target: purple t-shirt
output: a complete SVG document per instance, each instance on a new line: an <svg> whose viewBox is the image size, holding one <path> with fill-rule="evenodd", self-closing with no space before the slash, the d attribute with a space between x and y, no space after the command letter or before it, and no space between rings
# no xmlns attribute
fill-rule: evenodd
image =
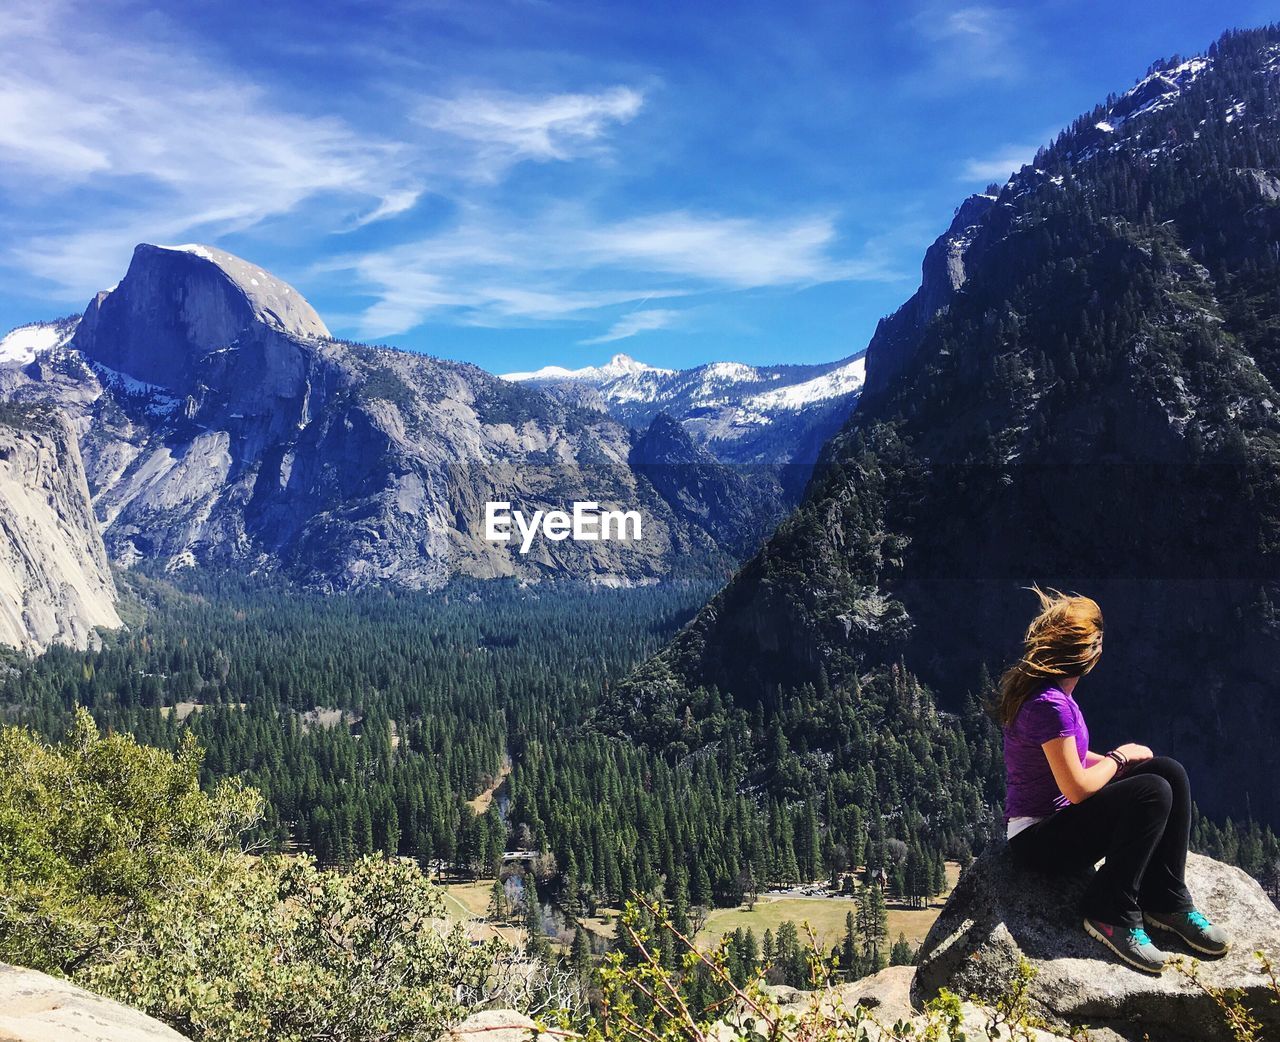
<svg viewBox="0 0 1280 1042"><path fill-rule="evenodd" d="M1046 817L1070 803L1058 788L1042 745L1056 738L1074 737L1082 765L1086 761L1089 733L1078 705L1070 694L1052 686L1025 701L1011 724L1004 728L1004 755L1006 771L1005 821L1017 817Z"/></svg>

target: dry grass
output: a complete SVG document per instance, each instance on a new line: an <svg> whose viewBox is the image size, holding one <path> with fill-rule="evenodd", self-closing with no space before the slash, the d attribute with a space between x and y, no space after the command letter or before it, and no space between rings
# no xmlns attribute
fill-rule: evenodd
<svg viewBox="0 0 1280 1042"><path fill-rule="evenodd" d="M166 717L173 713L179 722L183 722L194 713L201 712L206 708L204 704L190 701L179 702L174 706L162 706L159 711L161 715ZM232 704L242 710L247 708L247 703L240 702Z"/></svg>
<svg viewBox="0 0 1280 1042"><path fill-rule="evenodd" d="M504 758L498 777L482 792L477 797L467 802L476 815L482 815L487 812L500 788L502 787L512 770L512 764L509 758Z"/></svg>
<svg viewBox="0 0 1280 1042"><path fill-rule="evenodd" d="M766 928L776 934L782 922L791 921L802 927L807 921L825 950L841 942L844 934L846 914L857 909L855 900L842 897L801 897L765 894L751 911L744 907L715 909L697 938L700 944L710 946L722 936L737 929L750 927L761 942ZM473 936L483 939L499 935L516 945L523 943L524 931L520 924L495 925L485 921L494 883L491 879L442 884L449 914L460 921L468 922ZM902 933L913 946L919 945L936 919L959 874L958 865L949 861L946 866L948 883L946 893L932 900L926 909L910 909L890 904L888 912L888 935L891 944ZM610 939L616 938L620 909L600 908L596 916L584 917L582 924L595 935Z"/></svg>
<svg viewBox="0 0 1280 1042"><path fill-rule="evenodd" d="M517 947L524 943L524 929L521 925L494 924L487 921L486 916L491 895L493 880L468 882L442 885L445 897L446 909L450 917L467 924L469 934L476 939L485 940L499 936Z"/></svg>
<svg viewBox="0 0 1280 1042"><path fill-rule="evenodd" d="M843 939L847 913L856 911L856 902L851 898L800 897L764 894L750 911L745 906L713 910L698 937L698 942L710 944L739 928L751 928L760 942L766 929L776 934L782 922L790 921L802 927L807 921L823 949L829 949ZM888 914L888 934L891 944L902 933L913 946L919 945L937 918L946 899L959 877L958 864L948 862L946 867L948 884L946 892L931 901L926 909L910 909L890 903Z"/></svg>

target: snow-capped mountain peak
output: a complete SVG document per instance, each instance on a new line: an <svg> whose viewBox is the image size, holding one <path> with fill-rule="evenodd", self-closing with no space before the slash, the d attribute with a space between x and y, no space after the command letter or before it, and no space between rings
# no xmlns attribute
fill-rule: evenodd
<svg viewBox="0 0 1280 1042"><path fill-rule="evenodd" d="M747 463L768 458L797 459L811 456L822 439L837 428L853 407L865 378L865 359L862 354L828 364L756 366L725 360L680 370L660 369L618 353L606 365L572 369L552 365L534 371L505 374L504 380L537 384L551 394L582 402L582 389L588 388L594 397L591 404L637 429L644 429L662 412L679 421L696 442L707 446L722 459Z"/></svg>
<svg viewBox="0 0 1280 1042"><path fill-rule="evenodd" d="M675 371L647 365L621 352L614 355L608 363L602 366L591 366L575 369L551 365L532 371L502 374L502 379L515 382L579 381L598 385L630 375L644 373L669 374Z"/></svg>
<svg viewBox="0 0 1280 1042"><path fill-rule="evenodd" d="M859 392L865 382L866 366L865 355L860 355L840 367L806 381L794 383L751 396L744 401L748 407L757 410L799 410L815 403Z"/></svg>
<svg viewBox="0 0 1280 1042"><path fill-rule="evenodd" d="M661 370L638 361L624 353L619 353L614 355L606 366L602 367L602 371L612 378L630 373L649 371L659 371L670 372L670 370Z"/></svg>

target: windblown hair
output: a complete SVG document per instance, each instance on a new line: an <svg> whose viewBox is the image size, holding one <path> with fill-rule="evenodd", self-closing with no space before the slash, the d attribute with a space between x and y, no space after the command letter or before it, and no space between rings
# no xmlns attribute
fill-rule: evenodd
<svg viewBox="0 0 1280 1042"><path fill-rule="evenodd" d="M1031 589L1040 600L1041 610L1027 628L1021 658L1004 672L1000 680L993 713L1003 726L1010 725L1025 702L1057 678L1079 677L1090 672L1101 656L1103 640L1103 617L1099 604L1087 597L1053 590L1045 591L1034 585Z"/></svg>

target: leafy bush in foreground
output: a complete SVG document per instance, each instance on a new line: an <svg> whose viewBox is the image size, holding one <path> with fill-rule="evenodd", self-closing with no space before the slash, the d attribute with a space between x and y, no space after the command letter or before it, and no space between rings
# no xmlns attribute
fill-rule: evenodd
<svg viewBox="0 0 1280 1042"><path fill-rule="evenodd" d="M255 792L225 781L209 794L199 788L200 751L188 740L176 755L140 746L124 735L101 736L89 715L81 710L64 744L49 747L23 728L0 728L0 959L64 976L162 1019L198 1042L428 1039L474 1006L493 1002L530 1008L549 989L545 969L518 959L498 941L475 945L458 924L447 924L442 894L412 861L368 857L344 873L320 870L310 857L256 857L241 850L239 839L255 826L261 804Z"/></svg>

